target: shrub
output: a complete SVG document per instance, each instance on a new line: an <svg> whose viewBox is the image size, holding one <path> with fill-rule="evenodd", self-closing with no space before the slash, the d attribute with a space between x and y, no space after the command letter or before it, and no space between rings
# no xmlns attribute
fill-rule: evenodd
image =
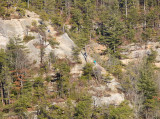
<svg viewBox="0 0 160 119"><path fill-rule="evenodd" d="M23 42L24 41L25 42L29 42L31 40L36 38L33 36L24 36Z"/></svg>
<svg viewBox="0 0 160 119"><path fill-rule="evenodd" d="M4 16L5 14L5 8L0 6L0 16Z"/></svg>
<svg viewBox="0 0 160 119"><path fill-rule="evenodd" d="M52 23L59 27L63 26L62 25L62 18L58 16L54 16L53 18L52 16Z"/></svg>
<svg viewBox="0 0 160 119"><path fill-rule="evenodd" d="M37 21L35 20L33 21L32 22L32 26L37 27Z"/></svg>
<svg viewBox="0 0 160 119"><path fill-rule="evenodd" d="M84 66L83 70L83 74L82 78L84 78L90 80L91 80L92 77L91 77L93 74L93 65L89 63L88 63Z"/></svg>
<svg viewBox="0 0 160 119"><path fill-rule="evenodd" d="M40 18L44 21L48 21L49 19L49 15L44 12L43 11L40 15Z"/></svg>
<svg viewBox="0 0 160 119"><path fill-rule="evenodd" d="M91 97L87 96L83 96L76 106L75 111L76 111L75 114L75 118L78 119L86 119L90 117L91 113L91 104L92 102Z"/></svg>
<svg viewBox="0 0 160 119"><path fill-rule="evenodd" d="M21 8L17 8L16 10L19 14L20 18L21 17L25 16L25 10Z"/></svg>
<svg viewBox="0 0 160 119"><path fill-rule="evenodd" d="M56 45L59 45L59 43L54 40L51 39L49 40L48 41L52 48L55 48Z"/></svg>
<svg viewBox="0 0 160 119"><path fill-rule="evenodd" d="M72 49L72 54L73 60L77 62L77 63L81 63L79 56L80 50L80 48L76 47Z"/></svg>
<svg viewBox="0 0 160 119"><path fill-rule="evenodd" d="M133 117L133 111L129 106L129 105L128 101L125 101L121 103L118 107L110 106L108 112L110 113L106 114L107 119L108 118L109 119L132 119Z"/></svg>

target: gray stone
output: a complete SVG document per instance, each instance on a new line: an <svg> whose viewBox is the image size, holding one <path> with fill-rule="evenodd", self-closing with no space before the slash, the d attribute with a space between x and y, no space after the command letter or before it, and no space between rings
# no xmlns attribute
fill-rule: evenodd
<svg viewBox="0 0 160 119"><path fill-rule="evenodd" d="M93 102L94 100L94 104L95 106L110 105L111 104L118 105L122 102L124 101L124 94L116 93L111 93L109 97L104 97L106 96L100 97L92 96Z"/></svg>

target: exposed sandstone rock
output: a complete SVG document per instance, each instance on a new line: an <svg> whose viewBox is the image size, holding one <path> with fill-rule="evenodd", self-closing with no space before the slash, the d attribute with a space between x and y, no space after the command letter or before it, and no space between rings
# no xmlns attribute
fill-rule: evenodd
<svg viewBox="0 0 160 119"><path fill-rule="evenodd" d="M121 60L123 64L128 64L130 62L139 60L143 58L143 57L151 54L151 50L156 51L157 53L156 61L157 63L160 62L160 43L158 42L149 42L144 45L136 44L131 44L127 46L122 46L123 50L124 49L126 50L121 53L122 54L126 56L127 57Z"/></svg>
<svg viewBox="0 0 160 119"><path fill-rule="evenodd" d="M109 97L102 96L104 97L99 97L93 96L92 98L94 101L94 105L96 106L109 105L109 104L118 105L123 101L124 101L124 94L116 93L112 93L112 95L111 93Z"/></svg>
<svg viewBox="0 0 160 119"><path fill-rule="evenodd" d="M0 25L1 23L0 30L0 48L5 48L10 38L17 37L23 39L26 34L33 36L35 36L35 39L32 40L25 44L27 47L29 51L28 57L30 62L32 62L36 61L36 65L39 65L40 61L40 50L39 48L35 46L35 44L40 42L40 37L38 33L34 33L29 31L27 31L27 26L30 26L33 21L37 21L37 23L38 23L40 19L39 18L35 13L27 11L27 15L30 17L26 16L26 18L20 19L4 20L0 20ZM71 40L67 34L68 33L64 33L64 34L60 36L55 36L56 32L52 26L48 24L46 31L47 35L50 35L56 38L57 42L59 42L59 45L54 49L50 46L48 42L45 43L47 47L45 49L45 58L46 60L50 52L54 52L55 56L59 58L66 58L66 57L72 61L72 48L77 46L75 44L72 40ZM105 92L108 90L108 93L101 97L97 97L93 96L94 102L95 100L96 105L108 104L112 104L113 103L117 105L121 103L124 99L124 95L119 93L118 94L119 83L112 77L113 80L111 80L110 84L105 84L100 88L94 89L97 90L101 90ZM82 70L86 63L85 59L83 55L84 52L82 51L79 55L79 57L82 63L80 64L76 64L71 70L71 74L79 74L79 77L82 73ZM88 54L87 61L87 62L91 63L95 66L93 68L97 69L96 68L101 70L101 74L104 75L106 74L106 70L101 66L97 63L96 62L96 66L93 62L95 60L90 56ZM50 33L47 32L47 29L51 30L50 31ZM103 48L104 47L100 48L103 49Z"/></svg>

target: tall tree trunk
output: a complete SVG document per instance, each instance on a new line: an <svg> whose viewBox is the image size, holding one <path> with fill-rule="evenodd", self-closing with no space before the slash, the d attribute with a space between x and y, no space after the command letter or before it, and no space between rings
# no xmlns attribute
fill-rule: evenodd
<svg viewBox="0 0 160 119"><path fill-rule="evenodd" d="M3 85L1 81L1 101L3 105L5 105L4 100L4 96L3 93L4 95L3 90Z"/></svg>
<svg viewBox="0 0 160 119"><path fill-rule="evenodd" d="M9 86L7 90L8 95L7 96L8 100L7 103L10 104L10 93Z"/></svg>
<svg viewBox="0 0 160 119"><path fill-rule="evenodd" d="M65 24L63 24L63 30L62 30L64 34L65 32Z"/></svg>
<svg viewBox="0 0 160 119"><path fill-rule="evenodd" d="M144 0L144 15L145 19L144 24L144 28L146 28L146 1Z"/></svg>
<svg viewBox="0 0 160 119"><path fill-rule="evenodd" d="M127 19L128 13L128 5L126 4L128 4L127 0L125 0L125 7L126 17Z"/></svg>
<svg viewBox="0 0 160 119"><path fill-rule="evenodd" d="M29 8L29 4L30 0L28 0L28 10Z"/></svg>
<svg viewBox="0 0 160 119"><path fill-rule="evenodd" d="M5 85L2 81L2 92L4 104L6 105L7 103L6 97L7 97L5 93L5 89L4 85Z"/></svg>

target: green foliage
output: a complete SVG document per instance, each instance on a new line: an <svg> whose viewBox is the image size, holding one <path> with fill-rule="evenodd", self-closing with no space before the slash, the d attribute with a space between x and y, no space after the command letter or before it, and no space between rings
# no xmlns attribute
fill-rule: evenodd
<svg viewBox="0 0 160 119"><path fill-rule="evenodd" d="M93 65L89 63L88 63L84 66L83 70L83 74L82 79L84 79L91 80L93 73Z"/></svg>
<svg viewBox="0 0 160 119"><path fill-rule="evenodd" d="M107 63L106 69L112 74L114 74L114 76L115 76L119 79L123 78L122 77L122 69L123 67L121 63L118 58L117 59L114 55L110 55L109 53L109 59Z"/></svg>
<svg viewBox="0 0 160 119"><path fill-rule="evenodd" d="M86 96L82 97L80 101L78 103L75 109L75 118L78 119L89 119L90 118L91 108L91 102L92 102L90 97Z"/></svg>
<svg viewBox="0 0 160 119"><path fill-rule="evenodd" d="M40 18L44 21L48 21L49 19L48 13L47 15L45 12L41 12L40 14Z"/></svg>
<svg viewBox="0 0 160 119"><path fill-rule="evenodd" d="M120 65L115 65L111 68L111 72L116 76L119 78L123 77L122 76L122 66Z"/></svg>
<svg viewBox="0 0 160 119"><path fill-rule="evenodd" d="M61 97L63 97L65 94L67 97L68 93L69 85L70 71L70 67L68 63L69 62L66 58L66 60L62 60L62 61L59 60L55 65L56 70L57 84L58 95Z"/></svg>
<svg viewBox="0 0 160 119"><path fill-rule="evenodd" d="M130 95L135 94L131 99L131 103L135 106L134 99L140 95L144 98L142 100L136 99L143 102L142 106L144 110L140 111L142 119L146 113L150 114L155 112L159 105L153 97L158 95L157 87L155 83L155 68L153 64L155 61L156 53L152 51L144 61L136 67L134 64L129 66L124 70L127 70L123 76L122 68L124 68L118 59L121 58L120 51L120 45L124 43L126 44L135 41L141 41L141 39L146 42L150 40L156 40L159 33L158 28L160 12L159 11L159 2L156 0L145 0L145 5L143 0L29 0L29 9L37 12L43 21L47 21L51 18L51 24L54 25L59 32L65 31L65 25L71 25L71 29L67 31L76 44L79 48L73 49L73 58L76 62L80 62L78 56L81 49L91 41L94 40L107 47L103 54L111 54L105 66L106 69L120 80L122 86L127 98L130 98ZM51 64L51 66L55 71L56 76L55 79L42 75L34 79L32 73L26 78L25 76L29 74L26 70L32 70L32 68L27 65L26 49L22 44L21 40L17 38L12 38L7 46L6 50L0 50L0 87L2 92L0 97L1 105L0 111L4 113L8 113L13 111L22 116L32 104L38 105L37 109L38 113L38 118L43 119L69 119L73 118L80 119L91 118L100 118L105 115L103 109L97 111L94 117L90 97L82 96L86 93L83 89L78 93L76 89L80 85L76 82L71 82L70 70L71 66L69 60L55 60L55 57L50 57L51 61L54 65L54 69ZM11 18L15 8L20 17L24 17L25 13L24 7L26 9L28 0L0 0L0 17L7 18ZM132 111L126 102L124 102L118 107L110 106L106 113L106 118L111 119L128 119L132 118ZM67 100L67 107L62 107L48 104L53 100L48 99L49 95L56 99L60 97L65 99L68 97L77 101L78 103L75 108L71 100ZM83 74L81 78L85 80L80 80L80 83L84 86L86 79L91 81L93 75L92 64L87 63L83 70ZM46 25L44 24L37 26L37 23L32 22L32 31L38 32L43 36L45 36ZM54 79L54 91L48 94L47 85ZM23 41L28 42L35 38L31 36L25 36ZM46 72L48 71L46 66L37 70L36 72ZM53 49L57 43L52 40L48 40ZM44 49L42 49L40 54L44 55ZM22 80L22 75L25 77Z"/></svg>
<svg viewBox="0 0 160 119"><path fill-rule="evenodd" d="M24 36L24 37L23 41L27 43L28 42L31 40L35 39L35 37L33 36Z"/></svg>
<svg viewBox="0 0 160 119"><path fill-rule="evenodd" d="M2 70L2 67L5 65L6 62L6 54L5 51L2 49L0 50L0 70ZM1 72L1 71L0 72Z"/></svg>
<svg viewBox="0 0 160 119"><path fill-rule="evenodd" d="M8 63L10 70L12 70L16 68L18 68L18 64L17 60L19 60L16 58L21 57L22 57L19 61L19 63L22 62L26 61L27 59L25 56L26 53L28 52L26 48L23 44L21 39L19 38L13 38L15 39L10 39L9 43L7 44L7 48L6 52L8 57Z"/></svg>
<svg viewBox="0 0 160 119"><path fill-rule="evenodd" d="M134 29L130 28L128 28L125 35L127 35L125 37L129 40L134 42L136 40L134 39L136 31Z"/></svg>
<svg viewBox="0 0 160 119"><path fill-rule="evenodd" d="M72 30L69 34L69 36L73 39L75 43L80 49L84 48L87 43L88 43L89 39L89 38L85 32L77 33L76 33L73 31Z"/></svg>
<svg viewBox="0 0 160 119"><path fill-rule="evenodd" d="M32 26L37 27L37 21L33 20L35 21L32 21Z"/></svg>
<svg viewBox="0 0 160 119"><path fill-rule="evenodd" d="M27 8L27 3L26 2L22 2L25 1L23 0L22 1L21 3L20 0L17 5L19 8Z"/></svg>
<svg viewBox="0 0 160 119"><path fill-rule="evenodd" d="M48 40L50 45L51 45L52 48L55 48L56 45L60 45L59 44L55 39L50 39Z"/></svg>
<svg viewBox="0 0 160 119"><path fill-rule="evenodd" d="M155 99L154 101L153 97L158 95L157 93L157 89L154 79L155 75L154 71L154 67L151 63L151 62L144 61L144 63L143 63L141 68L140 71L139 83L138 84L139 92L143 94L145 99L144 100L143 105L144 103L144 109L148 110L152 109L151 110L155 108L156 106ZM152 61L154 60L149 60ZM151 56L152 58L152 55Z"/></svg>
<svg viewBox="0 0 160 119"><path fill-rule="evenodd" d="M17 8L16 11L18 12L20 17L26 16L25 15L25 10L22 8Z"/></svg>
<svg viewBox="0 0 160 119"><path fill-rule="evenodd" d="M56 62L55 67L57 71L58 72L62 74L63 75L65 75L65 77L69 77L70 68L68 64L69 62L67 59L65 60L59 61L61 60L57 61L57 64Z"/></svg>
<svg viewBox="0 0 160 119"><path fill-rule="evenodd" d="M109 48L108 51L109 53L113 54L117 57L119 57L119 45L121 45L121 40L123 33L124 29L123 28L123 24L118 20L119 19L110 15L106 16L108 17L106 21L106 18L104 22L103 20L103 25L100 30L101 34L101 36L99 40L98 39L99 43L100 43L108 47Z"/></svg>
<svg viewBox="0 0 160 119"><path fill-rule="evenodd" d="M156 56L156 52L152 50L151 54L150 54L146 57L138 64L133 63L127 66L126 69L127 70L126 73L123 73L123 79L122 77L121 82L124 92L126 92L126 94L133 93L134 93L134 98L135 96L138 97L135 99L134 100L132 95L129 95L129 99L133 99L132 102L135 106L134 110L139 110L140 114L135 116L141 116L144 118L148 117L152 117L154 114L154 113L158 108L158 103L156 99L154 97L158 96L158 91L156 81L157 77L156 76L155 67L153 63L154 63ZM139 102L137 102L137 99L138 99Z"/></svg>
<svg viewBox="0 0 160 119"><path fill-rule="evenodd" d="M147 24L149 27L153 27L154 23L158 20L158 16L156 15L158 15L157 10L160 10L156 8L154 9L149 11L149 12L146 17Z"/></svg>
<svg viewBox="0 0 160 119"><path fill-rule="evenodd" d="M51 18L53 19L51 19L53 24L57 26L57 30L58 29L62 28L62 18L58 15L56 15Z"/></svg>
<svg viewBox="0 0 160 119"><path fill-rule="evenodd" d="M82 23L82 14L80 9L76 9L76 8L72 10L72 23L75 23L72 25L79 28Z"/></svg>
<svg viewBox="0 0 160 119"><path fill-rule="evenodd" d="M80 48L76 47L75 46L72 50L72 52L73 60L77 62L78 63L80 63L81 62L79 58L80 50Z"/></svg>
<svg viewBox="0 0 160 119"><path fill-rule="evenodd" d="M26 109L30 107L30 100L31 102L30 97L29 95L23 95L23 97L21 97L15 102L14 107L14 111L19 114L24 115L22 114L28 110Z"/></svg>
<svg viewBox="0 0 160 119"><path fill-rule="evenodd" d="M148 28L141 34L141 36L143 41L145 42L149 41L151 37L152 29Z"/></svg>
<svg viewBox="0 0 160 119"><path fill-rule="evenodd" d="M149 55L146 60L147 60L148 63L154 63L154 61L155 61L157 56L157 52L152 50L151 48L151 54L149 54Z"/></svg>
<svg viewBox="0 0 160 119"><path fill-rule="evenodd" d="M5 8L2 6L0 6L0 16L4 16L6 12L5 13Z"/></svg>
<svg viewBox="0 0 160 119"><path fill-rule="evenodd" d="M133 112L130 106L129 107L129 103L126 101L125 101L121 103L118 107L110 106L108 110L109 111L108 116L107 114L105 118L110 119L132 119L133 117Z"/></svg>
<svg viewBox="0 0 160 119"><path fill-rule="evenodd" d="M39 25L38 28L39 31L42 36L45 34L43 33L46 29L46 27L47 27L45 23L43 23Z"/></svg>
<svg viewBox="0 0 160 119"><path fill-rule="evenodd" d="M123 91L127 93L129 91L135 89L133 88L137 89L137 85L136 87L137 83L138 75L137 74L137 70L140 70L136 67L139 67L134 65L136 64L133 63L132 63L128 64L128 66L126 68L126 73L123 73L123 76L121 80L120 81L121 85L123 89ZM135 79L137 80L134 80Z"/></svg>
<svg viewBox="0 0 160 119"><path fill-rule="evenodd" d="M75 110L74 107L73 103L71 99L67 99L66 103L65 114L67 119L69 119L73 117L74 115Z"/></svg>
<svg viewBox="0 0 160 119"><path fill-rule="evenodd" d="M44 81L41 77L37 77L37 79L36 77L33 85L33 87L38 88L39 87L43 87L43 81Z"/></svg>

